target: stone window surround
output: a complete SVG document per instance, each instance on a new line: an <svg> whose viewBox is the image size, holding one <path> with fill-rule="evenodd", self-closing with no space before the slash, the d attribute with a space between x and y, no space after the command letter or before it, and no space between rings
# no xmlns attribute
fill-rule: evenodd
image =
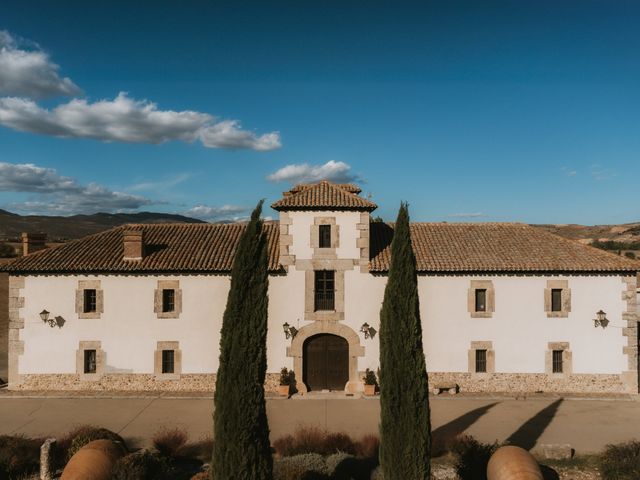
<svg viewBox="0 0 640 480"><path fill-rule="evenodd" d="M495 352L491 341L472 341L470 344L470 348L468 351L468 372L473 376L483 376L488 374L495 373ZM476 359L476 350L486 350L486 372L476 372L476 367L475 363Z"/></svg>
<svg viewBox="0 0 640 480"><path fill-rule="evenodd" d="M101 341L80 341L78 349L76 352L76 372L79 376L81 381L99 381L105 372L106 358L106 354L101 347ZM96 373L84 373L84 350L96 350Z"/></svg>
<svg viewBox="0 0 640 480"><path fill-rule="evenodd" d="M101 287L101 280L79 280L76 292L75 310L79 319L100 319L102 314L104 311L104 293ZM84 312L84 289L96 289L96 310L93 312Z"/></svg>
<svg viewBox="0 0 640 480"><path fill-rule="evenodd" d="M491 318L495 310L495 289L491 280L471 280L469 289L468 290L468 295L467 310L472 318ZM475 311L475 291L479 289L486 289L486 311Z"/></svg>
<svg viewBox="0 0 640 480"><path fill-rule="evenodd" d="M24 340L20 340L20 331L25 327L25 319L19 315L25 304L25 299L22 295L22 291L25 287L25 277L19 276L9 276L8 315L8 377L9 389L22 384L22 377L19 373L19 357L24 354Z"/></svg>
<svg viewBox="0 0 640 480"><path fill-rule="evenodd" d="M637 312L637 301L640 291L636 291L638 287L638 277L634 275L620 277L624 287L621 294L621 299L625 304L626 308L622 313L622 323L627 326L622 328L622 335L627 337L626 344L623 348L623 354L627 355L628 369L622 372L622 378L627 392L638 395L638 324L639 318Z"/></svg>
<svg viewBox="0 0 640 480"><path fill-rule="evenodd" d="M360 343L360 337L353 329L339 322L327 321L318 321L301 328L291 342L291 346L287 347L286 353L288 357L293 357L295 380L296 378L296 389L302 393L307 393L307 388L303 381L303 349L305 341L311 337L320 334L331 334L339 336L345 339L349 346L349 380L345 386L345 391L349 393L355 393L364 389L362 380L358 371L358 357L364 356L365 352L365 348Z"/></svg>
<svg viewBox="0 0 640 480"><path fill-rule="evenodd" d="M154 374L157 380L179 380L182 372L182 351L180 350L178 341L158 341L156 349L154 353ZM174 373L162 373L162 350L174 350Z"/></svg>
<svg viewBox="0 0 640 480"><path fill-rule="evenodd" d="M572 353L570 349L570 342L548 342L548 348L545 354L545 373L554 378L565 378L572 374ZM563 352L562 358L563 364L563 373L553 373L553 350L562 350Z"/></svg>
<svg viewBox="0 0 640 480"><path fill-rule="evenodd" d="M547 285L544 291L544 309L548 318L564 318L568 317L571 310L571 291L568 285L568 280L547 280ZM562 289L562 307L561 311L552 311L552 289Z"/></svg>
<svg viewBox="0 0 640 480"><path fill-rule="evenodd" d="M154 312L159 319L175 319L179 318L182 311L182 290L180 289L179 280L157 280L157 287L154 292ZM170 289L175 290L174 303L174 310L169 312L163 312L163 290Z"/></svg>
<svg viewBox="0 0 640 480"><path fill-rule="evenodd" d="M345 310L344 291L345 287L344 274L344 270L352 270L354 267L354 261L350 259L316 259L312 260L300 260L296 261L296 270L305 270L305 306L304 319L308 321L337 321L344 320L345 316ZM335 273L335 310L331 311L315 311L314 293L315 293L315 270L333 270Z"/></svg>
<svg viewBox="0 0 640 480"><path fill-rule="evenodd" d="M336 250L339 245L340 232L339 227L336 223L336 217L314 217L314 223L311 227L310 240L310 244L313 249L313 258L326 258L333 259L337 258ZM319 225L331 225L331 246L328 248L319 248Z"/></svg>

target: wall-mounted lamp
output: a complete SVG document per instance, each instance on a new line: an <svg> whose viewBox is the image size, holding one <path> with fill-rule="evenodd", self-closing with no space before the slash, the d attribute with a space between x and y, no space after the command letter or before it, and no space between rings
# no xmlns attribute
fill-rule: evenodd
<svg viewBox="0 0 640 480"><path fill-rule="evenodd" d="M50 313L46 309L42 309L44 310L39 314L42 321L46 324L48 323L51 328L57 326L61 329L65 322L64 318L60 316L55 316L57 317L50 318Z"/></svg>
<svg viewBox="0 0 640 480"><path fill-rule="evenodd" d="M376 335L377 331L377 330L369 325L369 324L365 322L360 328L360 332L364 333L365 340L366 339L372 338Z"/></svg>
<svg viewBox="0 0 640 480"><path fill-rule="evenodd" d="M606 314L603 310L599 310L596 314L596 318L594 320L594 327L596 328L599 326L603 328L603 329L606 328L610 321L606 318Z"/></svg>
<svg viewBox="0 0 640 480"><path fill-rule="evenodd" d="M295 338L295 337L298 332L298 330L294 327L285 322L283 325L283 329L285 334L286 339L293 338L291 339Z"/></svg>

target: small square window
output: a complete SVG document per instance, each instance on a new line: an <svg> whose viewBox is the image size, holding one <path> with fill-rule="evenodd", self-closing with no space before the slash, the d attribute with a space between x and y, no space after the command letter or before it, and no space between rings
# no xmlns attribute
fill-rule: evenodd
<svg viewBox="0 0 640 480"><path fill-rule="evenodd" d="M91 349L87 350L84 350L84 374L95 374L97 365L96 359L97 357L97 353L95 349Z"/></svg>
<svg viewBox="0 0 640 480"><path fill-rule="evenodd" d="M175 350L162 350L162 374L173 374L175 369Z"/></svg>
<svg viewBox="0 0 640 480"><path fill-rule="evenodd" d="M485 289L475 289L475 312L486 312L487 310L486 304L487 290Z"/></svg>
<svg viewBox="0 0 640 480"><path fill-rule="evenodd" d="M554 312L561 312L562 310L562 289L552 289L551 292L551 311Z"/></svg>
<svg viewBox="0 0 640 480"><path fill-rule="evenodd" d="M172 312L176 311L175 310L175 289L162 289L162 313Z"/></svg>
<svg viewBox="0 0 640 480"><path fill-rule="evenodd" d="M331 248L331 225L319 225L319 248Z"/></svg>
<svg viewBox="0 0 640 480"><path fill-rule="evenodd" d="M97 294L96 289L84 289L83 306L83 313L89 313L96 312L97 308Z"/></svg>
<svg viewBox="0 0 640 480"><path fill-rule="evenodd" d="M555 373L563 373L563 350L553 350L552 355L552 372Z"/></svg>
<svg viewBox="0 0 640 480"><path fill-rule="evenodd" d="M487 349L479 349L475 351L475 369L476 373L485 373L487 370Z"/></svg>

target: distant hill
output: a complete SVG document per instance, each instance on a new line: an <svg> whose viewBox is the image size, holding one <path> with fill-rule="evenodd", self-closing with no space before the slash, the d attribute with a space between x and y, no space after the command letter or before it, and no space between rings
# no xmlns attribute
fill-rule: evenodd
<svg viewBox="0 0 640 480"><path fill-rule="evenodd" d="M180 215L173 214L146 212L134 213L98 213L90 215L76 215L67 217L59 216L23 216L0 209L0 241L18 241L22 232L43 232L47 234L48 241L59 242L77 238L109 229L127 223L205 223L203 221Z"/></svg>

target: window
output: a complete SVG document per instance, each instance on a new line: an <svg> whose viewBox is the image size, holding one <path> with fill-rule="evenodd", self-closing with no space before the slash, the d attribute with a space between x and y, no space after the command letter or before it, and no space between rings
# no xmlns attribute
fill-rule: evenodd
<svg viewBox="0 0 640 480"><path fill-rule="evenodd" d="M487 289L475 289L475 312L486 312L487 308L486 301L487 293Z"/></svg>
<svg viewBox="0 0 640 480"><path fill-rule="evenodd" d="M483 373L487 372L487 349L479 349L475 351L475 369L476 373Z"/></svg>
<svg viewBox="0 0 640 480"><path fill-rule="evenodd" d="M331 248L331 225L319 225L319 248Z"/></svg>
<svg viewBox="0 0 640 480"><path fill-rule="evenodd" d="M173 374L175 370L175 354L174 350L162 350L162 374Z"/></svg>
<svg viewBox="0 0 640 480"><path fill-rule="evenodd" d="M564 351L562 350L553 350L552 355L552 373L563 373L563 355Z"/></svg>
<svg viewBox="0 0 640 480"><path fill-rule="evenodd" d="M552 289L551 292L551 311L554 312L561 312L562 310L562 289Z"/></svg>
<svg viewBox="0 0 640 480"><path fill-rule="evenodd" d="M97 294L96 289L84 289L84 293L83 312L88 313L96 312L97 308Z"/></svg>
<svg viewBox="0 0 640 480"><path fill-rule="evenodd" d="M175 308L175 289L162 289L162 312L165 313L170 312L174 312Z"/></svg>
<svg viewBox="0 0 640 480"><path fill-rule="evenodd" d="M331 311L335 310L335 272L327 270L319 270L315 272L315 292L314 311L322 311L326 310Z"/></svg>
<svg viewBox="0 0 640 480"><path fill-rule="evenodd" d="M84 350L84 374L96 374L97 360L96 362L97 356L97 351L94 349L90 349L88 350Z"/></svg>

